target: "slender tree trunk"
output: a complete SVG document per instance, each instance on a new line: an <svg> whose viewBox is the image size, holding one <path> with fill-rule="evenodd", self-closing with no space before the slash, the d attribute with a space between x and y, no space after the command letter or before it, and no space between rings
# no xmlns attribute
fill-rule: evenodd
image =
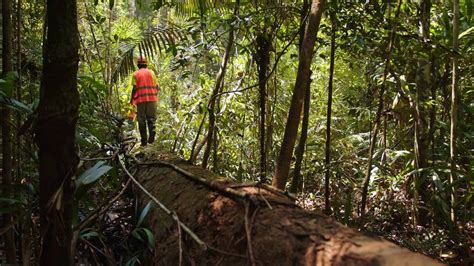
<svg viewBox="0 0 474 266"><path fill-rule="evenodd" d="M259 107L260 111L259 124L259 137L260 159L260 182L264 183L266 179L266 157L267 157L265 145L266 127L266 106L267 94L266 90L267 78L268 67L270 62L271 39L265 31L267 29L263 29L257 37L256 41L257 45L257 58L256 62L258 67L259 89Z"/></svg>
<svg viewBox="0 0 474 266"><path fill-rule="evenodd" d="M331 11L331 16L332 27L331 42L330 68L328 87L327 117L326 126L326 134L325 157L325 213L329 215L331 213L330 196L330 180L331 166L330 162L331 146L331 126L332 106L333 86L334 66L336 43L335 45L336 31L336 24L335 11Z"/></svg>
<svg viewBox="0 0 474 266"><path fill-rule="evenodd" d="M380 89L379 96L379 101L376 116L374 120L374 126L371 135L368 158L366 174L363 182L362 189L362 196L360 210L360 219L364 220L365 217L368 188L371 174L373 157L377 136L384 104L384 100L386 80L388 73L389 73L391 56L395 39L395 34L397 25L397 21L395 20L390 34L388 47L385 60L385 65L382 82ZM395 16L395 18L398 18L402 1L403 0L399 0Z"/></svg>
<svg viewBox="0 0 474 266"><path fill-rule="evenodd" d="M201 122L199 126L198 131L197 133L191 149L190 158L189 156L188 162L193 163L196 159L202 147L197 150L199 151L195 152L195 149L202 131L202 130L204 123L205 120L207 116L207 113L204 113L203 118L202 116ZM207 135L201 143L202 143L203 146L206 143L207 137Z"/></svg>
<svg viewBox="0 0 474 266"><path fill-rule="evenodd" d="M457 56L453 53L452 60L452 77L451 100L451 113L450 136L450 166L451 170L450 173L451 195L451 202L450 206L451 220L455 224L457 220L455 209L457 201L456 188L457 187L453 185L457 178L456 174L457 168L456 169L457 149L457 131L458 109L459 99L458 76L458 63ZM459 0L453 0L453 50L457 51L458 47L459 25Z"/></svg>
<svg viewBox="0 0 474 266"><path fill-rule="evenodd" d="M11 110L7 108L3 108L1 116L2 136L2 151L3 155L2 168L2 174L3 176L2 181L5 188L3 195L7 198L11 196L11 192L12 178L13 164L12 151L12 143ZM2 47L2 76L5 77L7 73L13 70L12 63L12 33L13 29L12 20L12 0L2 0L2 32L3 36ZM14 230L12 229L5 233L4 239L5 243L5 251L7 259L7 263L12 264L16 264L16 248L15 243ZM10 224L13 218L13 216L9 213L3 214L3 220L5 224ZM13 95L7 95L11 97Z"/></svg>
<svg viewBox="0 0 474 266"><path fill-rule="evenodd" d="M22 97L21 68L21 63L22 59L21 52L21 29L22 21L21 6L22 0L17 0L17 8L16 12L17 22L16 28L17 50L16 58L17 56L17 72L18 78L16 84L16 98L18 101L22 101ZM16 147L17 151L16 164L17 168L16 171L17 177L21 176L21 151L20 134L16 134ZM21 126L21 115L18 111L16 118L16 127L19 129Z"/></svg>
<svg viewBox="0 0 474 266"><path fill-rule="evenodd" d="M42 245L40 265L72 265L73 261L70 248L72 233L71 225L74 182L70 179L75 174L78 162L78 157L75 150L75 132L80 102L77 87L77 74L79 58L79 35L77 25L76 0L48 0L46 17L47 33L44 50L43 73L41 88L40 103L38 109L38 122L36 132L36 140L40 149L39 154L41 230L41 241Z"/></svg>
<svg viewBox="0 0 474 266"><path fill-rule="evenodd" d="M427 154L429 145L428 124L429 110L425 107L425 103L429 98L431 83L430 68L431 70L430 61L423 57L419 57L417 64L416 88L415 111L415 149L416 165L417 169L425 169L428 165L428 154ZM426 206L428 202L428 186L427 171L422 171L415 174L415 198L417 213L416 219L418 224L424 225L428 223L428 212ZM424 0L421 2L420 33L421 37L425 43L429 40L430 16L430 12L431 4L430 0Z"/></svg>
<svg viewBox="0 0 474 266"><path fill-rule="evenodd" d="M303 107L303 117L301 134L299 142L295 151L295 155L296 159L294 172L289 191L292 193L296 193L301 190L302 186L301 173L302 163L307 136L307 132L309 121L310 95L311 96L310 86L311 80L309 79L308 83L305 89L305 93ZM306 25L306 18L309 11L310 5L309 0L304 0L303 5L300 16L300 33L298 47L301 54L302 43L303 43Z"/></svg>
<svg viewBox="0 0 474 266"><path fill-rule="evenodd" d="M309 17L308 23L299 58L299 66L289 112L283 140L277 162L276 170L272 181L272 185L280 189L284 189L287 181L290 168L290 161L294 147L298 130L300 120L300 116L304 99L305 89L310 77L310 69L314 51L314 47L321 18L324 8L325 0L313 0Z"/></svg>
<svg viewBox="0 0 474 266"><path fill-rule="evenodd" d="M204 152L202 164L202 168L207 168L212 146L214 142L215 112L215 107L218 96L218 94L221 90L227 67L228 61L230 57L231 50L234 42L234 27L231 23L231 28L229 32L228 40L224 54L222 60L221 66L217 75L216 79L215 86L211 95L210 101L208 105L209 119L207 140L207 144ZM237 1L233 13L234 17L237 16L240 3L240 1Z"/></svg>
<svg viewBox="0 0 474 266"><path fill-rule="evenodd" d="M432 164L431 162L432 167L433 166L435 162L436 158L435 150L436 144L435 139L435 135L436 127L435 129L436 117L436 111L437 113L436 106L438 104L432 104L431 109L430 107L429 132L428 131L429 138L429 142L431 145L431 152L430 150ZM431 74L433 82L432 83L430 87L431 89L431 96L430 100L434 103L436 103L436 99L437 95L436 91L439 86L441 78L442 77L436 78L441 75L437 75L435 56L433 52L431 59Z"/></svg>

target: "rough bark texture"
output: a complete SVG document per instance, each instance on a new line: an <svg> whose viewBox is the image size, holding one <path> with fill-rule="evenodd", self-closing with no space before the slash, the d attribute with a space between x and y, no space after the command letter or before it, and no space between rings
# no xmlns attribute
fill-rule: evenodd
<svg viewBox="0 0 474 266"><path fill-rule="evenodd" d="M310 68L314 51L314 47L320 22L324 7L325 0L313 0L309 16L308 24L299 55L299 65L294 89L286 126L283 140L277 162L275 174L272 181L272 185L280 189L284 189L287 181L290 168L290 161L295 144L300 120L300 116L303 104L306 86L310 78Z"/></svg>
<svg viewBox="0 0 474 266"><path fill-rule="evenodd" d="M166 166L148 165L140 165L135 174L141 184L165 205L176 212L180 220L193 230L210 248L203 250L187 235L182 231L182 245L185 265L245 265L249 263L248 253L250 236L254 265L261 265L436 265L440 263L422 255L408 251L378 237L357 232L320 213L306 211L295 205L285 196L252 187L234 189L241 192L262 193L254 196L258 199L267 198L271 208L261 199L258 205L240 200L235 200L207 188ZM176 223L157 208L153 208L148 215L147 222L155 234L156 244L153 265L178 265L179 258L178 231ZM152 154L152 149L148 149L144 161L162 161L173 164L195 175L218 182L229 187L232 183L206 170L169 155ZM143 192L136 190L139 204L141 208L150 200ZM246 205L249 206L246 219Z"/></svg>
<svg viewBox="0 0 474 266"><path fill-rule="evenodd" d="M41 235L42 248L40 265L71 265L72 261L70 254L72 205L74 187L71 178L75 173L78 161L75 149L75 133L79 104L79 95L77 89L77 80L79 39L78 34L75 0L47 0L47 37L45 41L44 58L38 121L36 132L36 140L40 149L39 156L40 187Z"/></svg>

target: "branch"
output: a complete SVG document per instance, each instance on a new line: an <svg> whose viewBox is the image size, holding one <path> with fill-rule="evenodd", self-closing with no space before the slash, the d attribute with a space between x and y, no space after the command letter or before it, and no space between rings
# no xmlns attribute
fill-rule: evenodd
<svg viewBox="0 0 474 266"><path fill-rule="evenodd" d="M136 184L138 188L144 192L150 199L158 205L160 209L161 209L177 223L184 231L188 233L199 246L204 250L208 248L207 244L196 235L191 229L181 222L175 212L170 211L165 205L164 205L138 182L134 176L128 171L121 159L117 160L119 161L121 167L130 179Z"/></svg>
<svg viewBox="0 0 474 266"><path fill-rule="evenodd" d="M73 231L80 230L84 229L87 226L94 220L101 215L115 202L122 196L132 181L129 179L121 190L112 198L110 198L105 201L98 207L85 219L79 224L75 227L74 226Z"/></svg>

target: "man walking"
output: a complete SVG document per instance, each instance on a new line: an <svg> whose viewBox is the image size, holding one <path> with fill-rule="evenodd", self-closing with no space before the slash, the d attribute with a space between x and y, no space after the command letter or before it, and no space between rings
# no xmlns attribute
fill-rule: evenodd
<svg viewBox="0 0 474 266"><path fill-rule="evenodd" d="M155 138L155 127L157 103L158 98L157 94L160 89L155 74L147 68L147 61L144 57L140 56L137 61L138 70L133 73L132 80L132 84L133 88L130 103L137 106L137 113L141 142L141 146L145 146L149 143L153 143ZM149 136L147 140L147 130L148 129Z"/></svg>

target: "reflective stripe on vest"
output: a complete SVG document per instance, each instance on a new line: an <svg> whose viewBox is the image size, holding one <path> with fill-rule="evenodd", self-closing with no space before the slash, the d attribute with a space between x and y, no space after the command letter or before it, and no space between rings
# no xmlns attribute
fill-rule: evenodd
<svg viewBox="0 0 474 266"><path fill-rule="evenodd" d="M137 71L134 74L135 79L136 83L136 91L133 98L133 103L136 104L146 102L153 102L158 100L157 95L157 87L153 80L153 77L151 71L145 68L142 68Z"/></svg>

